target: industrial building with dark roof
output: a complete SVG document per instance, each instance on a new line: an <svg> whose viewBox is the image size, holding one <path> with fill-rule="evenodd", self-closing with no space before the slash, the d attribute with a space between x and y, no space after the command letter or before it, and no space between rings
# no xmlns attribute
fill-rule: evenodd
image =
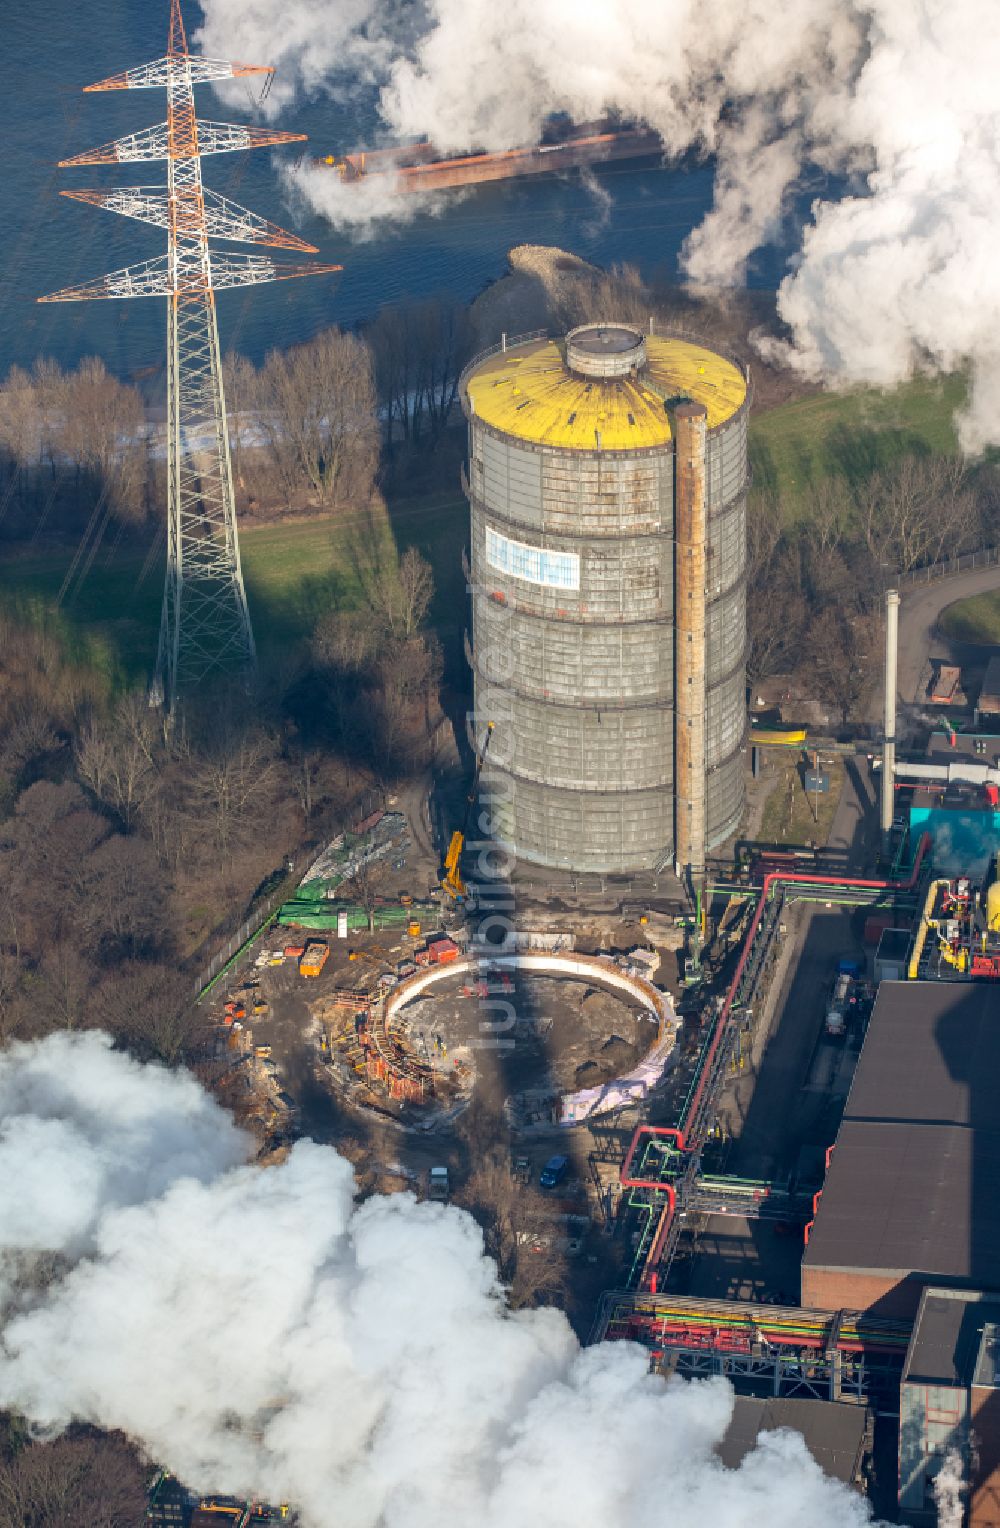
<svg viewBox="0 0 1000 1528"><path fill-rule="evenodd" d="M946 1459L955 1450L960 1455L968 1500L968 1528L996 1528L1000 1515L1000 1301L975 1291L931 1288L924 1291L908 1350L900 1391L899 1503L907 1521L938 1523L933 1484Z"/></svg>
<svg viewBox="0 0 1000 1528"><path fill-rule="evenodd" d="M884 982L880 988L802 1264L802 1304L810 1308L872 1310L888 1317L915 1317L922 1289L929 1284L1000 1290L1000 992L995 986L956 982Z"/></svg>
<svg viewBox="0 0 1000 1528"><path fill-rule="evenodd" d="M871 1448L871 1418L867 1408L859 1405L804 1398L774 1397L762 1398L736 1395L731 1423L715 1452L728 1469L736 1469L756 1446L762 1433L788 1428L801 1435L809 1452L826 1474L849 1485L857 1485L861 1480L866 1457Z"/></svg>

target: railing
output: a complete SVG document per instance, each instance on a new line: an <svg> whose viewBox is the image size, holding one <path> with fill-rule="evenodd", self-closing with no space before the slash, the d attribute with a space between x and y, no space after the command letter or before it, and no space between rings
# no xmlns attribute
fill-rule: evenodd
<svg viewBox="0 0 1000 1528"><path fill-rule="evenodd" d="M640 330L638 324L629 326L655 337L670 339L674 338L705 347L733 364L743 377L747 385L747 405L751 397L751 379L749 367L743 359L728 349L706 340L705 335L676 325L660 325L651 314L645 329ZM547 328L542 328L512 336L503 334L499 342L475 354L460 373L457 395L460 399L465 394L465 384L469 374L490 357L530 342L551 338L561 340L566 337L563 331Z"/></svg>
<svg viewBox="0 0 1000 1528"><path fill-rule="evenodd" d="M346 831L353 822L365 821L382 799L380 791L369 789L356 799L344 814L339 826L331 823L331 829L321 839L309 841L299 846L296 855L289 858L289 875L264 899L254 903L239 926L216 951L210 960L193 979L194 1002L200 1001L217 977L249 947L270 923L276 911L289 897L289 893L295 883L291 879L303 864L308 865L316 854L340 831Z"/></svg>
<svg viewBox="0 0 1000 1528"><path fill-rule="evenodd" d="M199 1001L216 978L243 948L251 943L271 921L276 910L288 897L288 883L283 881L282 886L274 892L262 903L258 904L237 930L216 953L206 967L199 973L194 982L194 1000Z"/></svg>
<svg viewBox="0 0 1000 1528"><path fill-rule="evenodd" d="M900 585L914 585L932 582L939 578L952 576L981 567L1000 566L1000 545L982 548L918 568L899 575L897 580Z"/></svg>
<svg viewBox="0 0 1000 1528"><path fill-rule="evenodd" d="M460 375L457 394L460 399L464 394L466 381L471 372L491 356L502 353L519 345L550 337L550 331L545 327L513 336L503 334L499 342L476 353L465 366Z"/></svg>

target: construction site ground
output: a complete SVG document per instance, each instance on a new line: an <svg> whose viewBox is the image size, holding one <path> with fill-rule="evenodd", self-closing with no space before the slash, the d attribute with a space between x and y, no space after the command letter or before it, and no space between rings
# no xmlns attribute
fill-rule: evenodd
<svg viewBox="0 0 1000 1528"><path fill-rule="evenodd" d="M461 1068L472 1087L444 1095L444 1103L398 1105L360 1074L354 1076L336 1041L355 1031L355 1016L343 994L375 990L380 974L411 958L421 940L402 939L393 943L385 932L343 943L330 939L331 955L319 979L300 977L295 960L257 972L269 1015L254 1022L254 1039L269 1044L282 1086L297 1101L299 1130L319 1140L336 1140L345 1116L374 1113L407 1134L446 1134L455 1122L449 1107L474 1096L479 1108L501 1116L506 1099L527 1088L553 1100L561 1093L608 1080L633 1066L655 1038L653 1027L618 997L582 982L513 973L492 996L481 1000L469 975L448 976L402 1011L403 1025L396 1029L416 1057L426 1061L447 1086L450 1070Z"/></svg>
<svg viewBox="0 0 1000 1528"><path fill-rule="evenodd" d="M532 1184L551 1155L565 1152L572 1160L569 1175L549 1201L554 1219L584 1215L593 1226L568 1280L568 1314L585 1334L602 1290L622 1283L625 1247L610 1235L620 1162L639 1114L634 1110L569 1129L553 1123L557 1095L611 1080L630 1069L656 1038L653 1023L617 995L580 981L511 973L509 990L494 995L514 1008L510 1028L474 994L463 993L471 978L456 973L407 1009L413 1048L434 1062L436 1078L458 1059L469 1083L439 1106L404 1105L368 1088L333 1042L335 1012L342 1031L354 1030L350 1007L334 1009L334 993L375 991L380 975L392 977L437 932L459 933L457 914L444 904L438 929L423 925L418 938L387 929L346 938L273 925L244 960L206 1001L206 1014L216 1022L216 1073L220 1092L272 1147L303 1137L334 1145L354 1162L361 1192L408 1190L425 1195L430 1167L447 1166L456 1203L484 1151L497 1149L527 1160ZM612 895L605 904L562 920L579 952L625 951L639 944L656 944L662 960L653 980L677 992L679 929L662 913L643 928L634 909L622 921L620 900ZM409 840L402 862L386 864L380 895L426 897L438 874L430 809L424 792L412 787L390 805L407 813ZM279 950L304 943L311 936L328 944L330 956L319 978L302 977L296 958L278 959ZM668 1081L667 1093L683 1092L690 1078L698 1030L681 1031L677 1064ZM530 1129L513 1129L504 1104L513 1097L540 1103ZM517 927L531 926L534 909L512 917Z"/></svg>
<svg viewBox="0 0 1000 1528"><path fill-rule="evenodd" d="M635 1107L568 1130L555 1124L552 1104L559 1094L606 1081L628 1070L653 1040L652 1027L621 999L581 982L512 973L508 989L489 996L511 1007L486 1009L465 975L451 975L408 1009L409 1047L432 1064L436 1081L460 1073L454 1087L429 1105L400 1102L371 1087L348 1052L355 1023L352 1009L334 1006L335 993L375 991L380 974L391 978L437 930L423 927L418 939L385 929L372 935L323 936L332 953L320 978L303 978L294 959L250 972L266 1012L248 1016L245 1069L252 1085L283 1101L269 1126L289 1139L301 1135L335 1145L354 1161L362 1190L410 1188L423 1194L431 1166L447 1166L457 1201L483 1150L497 1148L527 1159L533 1182L550 1155L565 1151L573 1163L553 1213L585 1213L599 1230L612 1228L620 1163L640 1113ZM824 1036L825 1005L840 957L861 953L857 913L810 903L788 903L774 968L752 1035L724 1089L718 1114L723 1141L710 1170L754 1178L786 1180L803 1145L828 1146L834 1138L856 1058L856 1046ZM543 922L568 928L579 951L625 950L639 942L667 940L655 980L678 994L684 1015L673 1069L640 1116L666 1124L678 1118L696 1068L701 1045L742 938L748 903L734 904L729 954L720 953L711 988L685 997L678 985L677 932L665 913L641 927L637 909L621 909L609 885L607 903L567 916L569 898ZM802 1229L728 1216L710 1218L683 1239L670 1283L680 1291L710 1297L798 1300ZM425 896L435 877L434 836L425 799L415 790L400 801L411 826L406 863L391 867L391 892ZM581 1311L605 1288L622 1284L629 1258L627 1241L595 1231L572 1279L573 1304ZM261 945L273 951L306 937L290 928L269 930ZM513 1114L504 1105L528 1094L539 1102L529 1129L521 1129L526 1111Z"/></svg>

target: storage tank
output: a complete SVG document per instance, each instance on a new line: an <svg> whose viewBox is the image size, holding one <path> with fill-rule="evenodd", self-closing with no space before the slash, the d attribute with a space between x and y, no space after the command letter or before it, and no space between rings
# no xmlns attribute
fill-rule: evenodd
<svg viewBox="0 0 1000 1528"><path fill-rule="evenodd" d="M988 931L1000 931L1000 864L997 868L998 878L993 880L988 886L986 894L986 917Z"/></svg>
<svg viewBox="0 0 1000 1528"><path fill-rule="evenodd" d="M466 489L471 511L472 640L466 651L474 672L475 736L492 720L497 724L484 784L494 831L524 860L571 870L611 873L668 866L700 870L707 850L737 829L744 803L747 378L737 363L685 338L641 333L625 323L581 325L560 341L537 335L497 347L473 360L461 379L461 399L470 426Z"/></svg>

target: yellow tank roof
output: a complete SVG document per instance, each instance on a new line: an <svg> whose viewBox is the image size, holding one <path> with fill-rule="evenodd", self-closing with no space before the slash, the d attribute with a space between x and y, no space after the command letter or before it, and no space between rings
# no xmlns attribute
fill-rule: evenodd
<svg viewBox="0 0 1000 1528"><path fill-rule="evenodd" d="M595 450L599 432L602 451L622 451L657 447L671 442L672 434L663 399L682 396L704 403L710 430L728 421L746 401L746 381L735 364L700 345L679 339L650 336L645 339L647 362L643 372L604 380L577 375L565 366L563 345L552 340L533 341L490 356L471 372L466 385L473 412L486 424L530 442L561 448Z"/></svg>

